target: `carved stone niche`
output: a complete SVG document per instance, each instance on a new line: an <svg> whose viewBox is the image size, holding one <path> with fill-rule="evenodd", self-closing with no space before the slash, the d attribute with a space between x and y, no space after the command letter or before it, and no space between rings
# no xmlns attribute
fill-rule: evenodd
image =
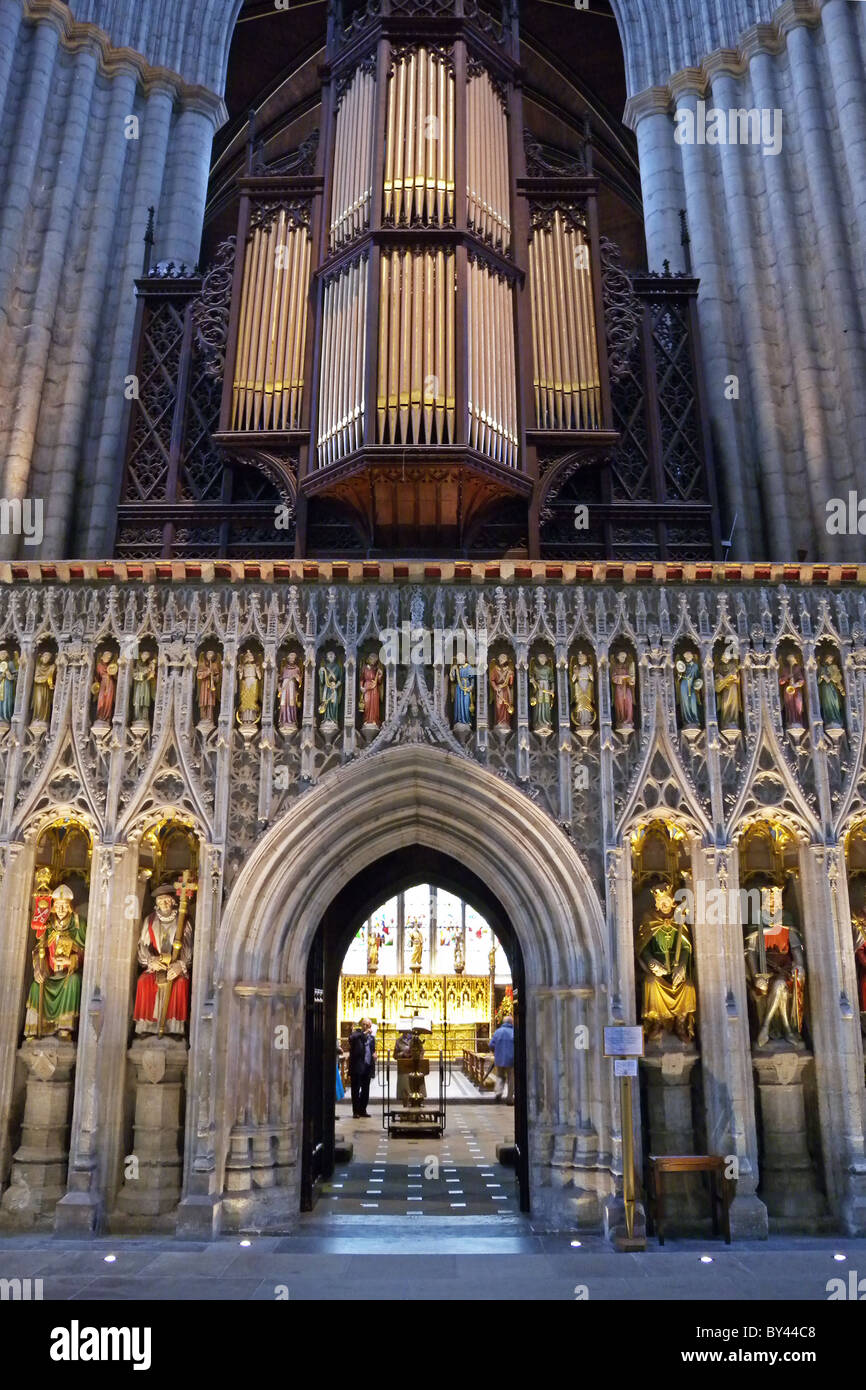
<svg viewBox="0 0 866 1390"><path fill-rule="evenodd" d="M66 1193L70 1128L76 1056L76 1045L71 1040L52 1038L25 1041L17 1054L27 1071L26 1097L20 1145L13 1157L10 1183L0 1202L0 1229L51 1228L56 1205Z"/></svg>
<svg viewBox="0 0 866 1390"><path fill-rule="evenodd" d="M182 1180L182 1138L185 1082L188 1060L187 1045L179 1039L148 1037L136 1039L127 1054L134 1080L135 1094L134 1135L132 1152L124 1158L123 1184L111 1223L112 1229L173 1230L175 1212L180 1200Z"/></svg>

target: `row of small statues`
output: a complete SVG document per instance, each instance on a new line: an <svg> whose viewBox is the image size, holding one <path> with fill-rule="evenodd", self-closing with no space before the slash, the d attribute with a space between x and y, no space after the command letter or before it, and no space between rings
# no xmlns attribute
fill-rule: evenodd
<svg viewBox="0 0 866 1390"><path fill-rule="evenodd" d="M86 940L86 915L76 906L73 888L65 882L50 890L50 870L39 869L31 925L36 937L32 957L33 980L28 995L24 1030L25 1038L36 1039L53 1036L70 1041L76 1033L80 1011L82 973ZM186 871L179 882L163 882L153 892L154 908L142 918L137 947L138 978L133 1013L135 1033L184 1037L188 1028L193 947L193 929L188 906L197 886Z"/></svg>
<svg viewBox="0 0 866 1390"><path fill-rule="evenodd" d="M236 722L243 737L252 737L262 722L264 671L262 657L249 646L239 654ZM718 726L724 734L735 737L742 729L743 703L739 664L727 648L713 664ZM679 723L684 730L699 730L704 724L704 676L698 656L686 648L674 662ZM577 733L589 735L597 726L596 675L588 652L580 650L569 662L570 720ZM826 732L838 738L845 728L845 687L836 653L826 649L818 656L817 677L820 711ZM613 726L618 733L629 734L635 727L637 691L635 660L626 649L613 652L610 665ZM334 650L326 651L317 672L317 715L321 730L335 734L340 725L345 691L345 667ZM534 732L544 736L554 733L555 675L552 657L541 651L529 663L530 724ZM277 699L277 723L282 734L295 734L301 725L304 669L296 651L290 651L280 662ZM796 738L805 731L806 682L802 659L790 651L781 658L779 681L784 727ZM223 661L217 648L200 652L195 671L198 726L205 731L213 727L218 716L223 684ZM488 677L493 729L503 734L511 730L515 705L515 663L504 651L489 664ZM158 664L155 652L144 650L134 659L132 673L132 729L135 734L145 734L151 726ZM108 732L115 710L119 664L113 651L105 648L97 658L91 691L95 732ZM362 662L359 678L359 705L364 729L374 731L382 726L385 676L380 656L371 651ZM469 731L475 723L478 670L470 661L452 663L449 673L454 728ZM31 726L46 727L50 722L57 671L56 657L48 650L38 655L31 697ZM8 727L13 716L19 670L18 652L0 647L0 729Z"/></svg>
<svg viewBox="0 0 866 1390"><path fill-rule="evenodd" d="M764 1048L770 1041L780 1039L801 1051L804 1047L803 1030L806 1015L805 962L802 939L790 914L782 909L782 888L772 886L761 889L761 923L747 923L743 929L747 985L753 1006L756 1048ZM642 981L642 1021L647 1042L659 1042L667 1033L688 1044L695 1036L697 1010L692 935L683 904L678 902L672 886L668 881L652 889L653 907L644 914L636 933L636 958ZM866 948L857 955L861 997L866 1001ZM861 946L866 942L866 931L859 931Z"/></svg>

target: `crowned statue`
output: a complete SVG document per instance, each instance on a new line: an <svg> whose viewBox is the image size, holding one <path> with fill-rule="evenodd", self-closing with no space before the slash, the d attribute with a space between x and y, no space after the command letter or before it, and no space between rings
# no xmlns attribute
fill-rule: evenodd
<svg viewBox="0 0 866 1390"><path fill-rule="evenodd" d="M193 927L188 915L189 898L197 887L185 871L179 887L170 882L161 883L154 892L154 909L144 918L139 937L137 958L141 971L138 981L133 1014L136 1034L170 1035L184 1037L189 1019L190 1005L190 978L193 948Z"/></svg>
<svg viewBox="0 0 866 1390"><path fill-rule="evenodd" d="M8 648L0 648L0 729L10 726L14 712L19 666L17 652Z"/></svg>
<svg viewBox="0 0 866 1390"><path fill-rule="evenodd" d="M280 673L279 696L279 731L285 735L291 735L297 732L301 717L301 696L303 688L304 673L295 651L290 651L283 662Z"/></svg>
<svg viewBox="0 0 866 1390"><path fill-rule="evenodd" d="M47 903L47 873L37 880L32 926L36 936L36 947L32 954L33 980L28 997L24 1032L26 1038L42 1038L55 1035L64 1040L72 1039L78 1024L81 996L81 972L83 966L86 924L82 915L74 909L74 891L66 884L59 884L50 894L50 908Z"/></svg>
<svg viewBox="0 0 866 1390"><path fill-rule="evenodd" d="M647 1042L659 1041L665 1033L674 1033L685 1044L694 1038L697 1004L693 973L693 949L685 904L677 904L671 885L666 882L652 889L654 907L646 913L638 929L636 950L638 965L643 975L642 1019Z"/></svg>
<svg viewBox="0 0 866 1390"><path fill-rule="evenodd" d="M760 924L747 923L744 932L747 981L758 1024L755 1046L765 1047L771 1039L781 1038L798 1050L804 1047L802 1036L805 1011L805 963L802 940L789 913L782 908L782 887L773 885L761 888Z"/></svg>
<svg viewBox="0 0 866 1390"><path fill-rule="evenodd" d="M245 739L250 739L256 734L262 718L262 696L263 668L259 658L252 649L247 648L238 657L238 707L236 719L241 736Z"/></svg>
<svg viewBox="0 0 866 1390"><path fill-rule="evenodd" d="M529 670L530 706L532 713L532 731L544 737L554 732L553 713L555 694L553 665L548 655L542 651L531 661Z"/></svg>
<svg viewBox="0 0 866 1390"><path fill-rule="evenodd" d="M571 661L569 671L571 687L571 715L572 723L577 732L585 738L592 732L596 723L595 686L593 667L586 652L580 650Z"/></svg>

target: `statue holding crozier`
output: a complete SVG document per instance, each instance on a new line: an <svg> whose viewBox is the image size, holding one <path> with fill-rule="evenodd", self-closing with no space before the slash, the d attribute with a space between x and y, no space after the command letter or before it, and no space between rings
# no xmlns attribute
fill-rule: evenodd
<svg viewBox="0 0 866 1390"><path fill-rule="evenodd" d="M190 976L193 946L193 930L188 911L190 899L197 889L186 870L178 884L166 882L159 885L154 893L155 907L143 921L138 948L138 963L143 969L138 981L134 1010L136 1034L184 1036L189 1019L190 1001Z"/></svg>
<svg viewBox="0 0 866 1390"><path fill-rule="evenodd" d="M56 1035L61 1039L72 1040L79 1018L86 921L74 908L74 891L66 884L60 884L50 894L50 908L46 913L47 876L39 872L31 924L36 935L36 948L32 953L33 981L28 998L25 1025L25 1038L39 1038Z"/></svg>

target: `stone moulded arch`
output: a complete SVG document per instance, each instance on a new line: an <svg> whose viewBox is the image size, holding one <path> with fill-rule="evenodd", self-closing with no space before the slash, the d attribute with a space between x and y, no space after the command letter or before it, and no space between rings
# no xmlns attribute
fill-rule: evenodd
<svg viewBox="0 0 866 1390"><path fill-rule="evenodd" d="M223 1192L225 1163L238 1104L253 1081L239 1058L256 1054L256 1041L240 1036L257 1016L249 1001L281 995L291 1001L293 1057L288 1066L288 1128L296 1146L303 1121L303 1001L309 954L318 928L337 895L379 860L414 845L441 853L488 885L510 923L522 953L526 995L527 1095L533 1210L570 1219L583 1210L587 1220L600 1221L600 1203L610 1192L610 1084L602 1059L601 1028L608 1021L604 913L588 872L575 847L550 818L519 789L465 757L426 745L402 745L330 774L263 838L236 881L219 926L214 960L216 1056L215 1061L216 1185ZM584 1161L580 1175L574 1166L577 1135L596 1134L599 1170ZM588 1028L591 1047L579 1055L571 1048L571 1034L580 1023ZM261 1028L272 1027L272 1016L263 1007Z"/></svg>

